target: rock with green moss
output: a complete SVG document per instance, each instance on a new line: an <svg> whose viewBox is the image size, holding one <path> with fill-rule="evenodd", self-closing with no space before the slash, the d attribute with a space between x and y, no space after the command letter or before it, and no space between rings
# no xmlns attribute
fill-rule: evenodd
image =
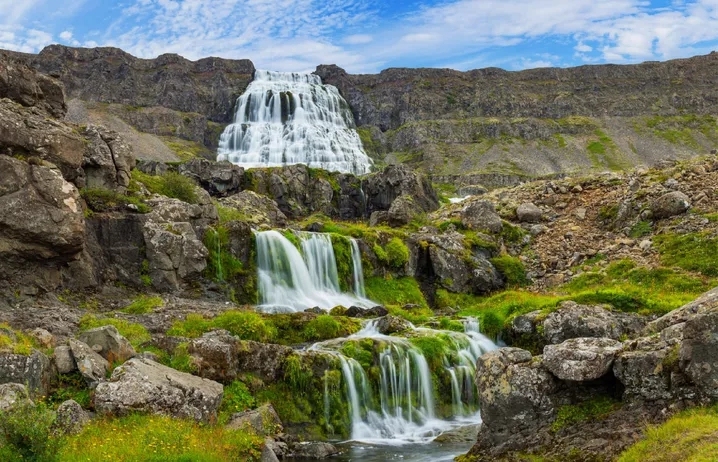
<svg viewBox="0 0 718 462"><path fill-rule="evenodd" d="M227 424L227 428L235 430L241 430L246 431L250 429L262 436L272 436L283 432L283 427L282 423L272 404L268 403L263 405L256 409L233 414L230 420Z"/></svg>
<svg viewBox="0 0 718 462"><path fill-rule="evenodd" d="M268 197L252 191L246 190L222 199L219 201L222 206L229 208L234 211L234 218L249 223L256 228L265 227L282 227L286 226L287 218L285 214L280 210L275 201Z"/></svg>

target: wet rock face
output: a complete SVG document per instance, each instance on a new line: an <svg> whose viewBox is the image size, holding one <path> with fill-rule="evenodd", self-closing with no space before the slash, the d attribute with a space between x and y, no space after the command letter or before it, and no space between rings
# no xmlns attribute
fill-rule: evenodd
<svg viewBox="0 0 718 462"><path fill-rule="evenodd" d="M548 370L561 380L582 381L588 381L600 378L610 370L616 357L623 349L622 343L615 340L604 338L574 338L557 345L548 345L544 347L543 362Z"/></svg>
<svg viewBox="0 0 718 462"><path fill-rule="evenodd" d="M125 415L132 412L145 412L169 415L174 417L187 418L202 422L214 422L223 394L223 386L216 382L180 372L144 358L133 358L115 370L109 382L99 383L95 393L95 407L100 414Z"/></svg>

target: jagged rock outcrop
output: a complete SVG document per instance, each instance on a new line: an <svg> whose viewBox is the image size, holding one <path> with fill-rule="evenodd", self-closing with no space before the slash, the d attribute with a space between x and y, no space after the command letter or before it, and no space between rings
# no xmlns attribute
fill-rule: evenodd
<svg viewBox="0 0 718 462"><path fill-rule="evenodd" d="M0 53L0 98L6 98L16 101L25 107L34 107L42 111L47 112L58 118L65 116L66 108L62 83L57 80L37 72L26 65Z"/></svg>
<svg viewBox="0 0 718 462"><path fill-rule="evenodd" d="M79 371L88 383L92 385L105 380L107 373L110 369L110 363L96 352L87 344L76 339L69 339L69 345L75 362Z"/></svg>
<svg viewBox="0 0 718 462"><path fill-rule="evenodd" d="M258 228L264 227L279 228L285 227L287 223L287 218L284 213L280 210L276 202L269 197L261 195L249 190L246 190L219 200L220 205L236 210L244 219L244 221Z"/></svg>
<svg viewBox="0 0 718 462"><path fill-rule="evenodd" d="M625 336L634 336L640 332L645 325L645 319L635 314L610 311L600 306L580 305L572 301L567 301L560 304L559 309L546 316L542 323L543 336L547 344L559 344L569 339L582 337L605 338L619 340Z"/></svg>
<svg viewBox="0 0 718 462"><path fill-rule="evenodd" d="M244 90L252 78L255 69L250 60L229 60L217 58L206 58L193 62L174 54L165 54L150 60L137 58L117 48L73 48L60 45L50 45L36 55L16 55L44 73L55 76L63 82L69 97L92 101L124 104L134 106L161 106L183 112L199 113L216 122L228 122L232 119L234 101Z"/></svg>
<svg viewBox="0 0 718 462"><path fill-rule="evenodd" d="M94 404L97 411L102 414L123 415L134 412L144 412L164 414L176 417L193 419L202 422L214 422L223 394L223 386L216 382L180 372L144 358L134 358L115 369L109 382L100 383L95 390Z"/></svg>
<svg viewBox="0 0 718 462"><path fill-rule="evenodd" d="M411 197L412 212L431 212L439 208L438 197L429 180L424 176L403 165L389 165L382 171L368 176L364 182L364 192L366 196L366 212L370 214L376 211L390 211L394 202L404 195L403 201L407 201L406 197Z"/></svg>
<svg viewBox="0 0 718 462"><path fill-rule="evenodd" d="M80 130L86 141L86 147L83 158L82 167L84 174L84 186L90 188L100 188L124 192L129 185L132 169L135 165L135 159L131 148L117 133L100 126L90 125Z"/></svg>
<svg viewBox="0 0 718 462"><path fill-rule="evenodd" d="M242 190L242 185L244 173L244 169L228 162L214 162L203 159L194 159L180 165L178 169L179 173L195 179L211 196L218 197L223 197L232 195Z"/></svg>

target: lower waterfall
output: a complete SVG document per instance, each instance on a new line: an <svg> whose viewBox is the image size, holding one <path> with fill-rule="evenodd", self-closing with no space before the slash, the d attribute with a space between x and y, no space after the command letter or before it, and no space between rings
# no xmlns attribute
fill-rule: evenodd
<svg viewBox="0 0 718 462"><path fill-rule="evenodd" d="M358 248L351 252L354 284L354 294L343 293L340 288L336 259L330 234L299 232L295 234L302 252L288 239L278 231L255 232L256 241L260 304L257 309L267 312L294 312L316 307L327 310L339 305L346 307L354 306L370 308L377 304L365 298L364 291L361 258ZM357 243L349 243L353 248Z"/></svg>
<svg viewBox="0 0 718 462"><path fill-rule="evenodd" d="M413 329L410 338L383 335L378 332L375 320L371 321L359 332L344 339L335 339L313 345L310 349L337 355L341 361L345 392L351 419L351 439L356 441L385 444L400 444L428 442L446 430L463 425L480 423L478 412L478 398L473 378L477 357L498 347L493 342L479 332L476 320L465 320L465 333L420 328ZM425 337L432 338L441 337L447 347L439 359L442 376L449 377L452 399L452 408L440 417L437 411L438 403L436 385L429 364L430 359L410 340ZM364 364L342 353L347 343L362 340L372 340L378 353L371 365ZM331 409L324 409L327 416ZM325 398L325 407L330 401Z"/></svg>

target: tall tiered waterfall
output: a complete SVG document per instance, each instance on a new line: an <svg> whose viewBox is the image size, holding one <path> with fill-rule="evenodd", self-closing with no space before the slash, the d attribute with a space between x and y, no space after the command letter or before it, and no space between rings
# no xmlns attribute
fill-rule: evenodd
<svg viewBox="0 0 718 462"><path fill-rule="evenodd" d="M308 308L317 307L327 310L339 305L346 306L372 307L376 304L365 298L364 293L361 257L357 249L351 252L354 284L354 294L341 293L336 259L330 234L300 232L295 235L300 243L301 251L278 231L256 232L256 241L260 304L258 309L269 312L283 312L302 311ZM352 242L352 248L357 244Z"/></svg>
<svg viewBox="0 0 718 462"><path fill-rule="evenodd" d="M376 321L369 322L362 331L345 339L331 340L313 345L312 350L329 352L337 355L341 362L346 395L351 419L351 438L358 441L397 444L429 441L439 434L453 427L479 422L478 409L478 398L474 382L475 365L479 356L497 347L493 342L478 332L478 324L473 320L466 320L464 333L415 328L408 338L383 335L377 331ZM361 364L355 359L345 356L347 343L373 341L373 350L378 353L372 364ZM451 391L451 408L442 418L438 417L437 406L442 399L435 394L444 380ZM445 347L443 351L433 353L440 358L428 358L412 340L421 345L421 338L442 342ZM332 409L325 409L328 416Z"/></svg>
<svg viewBox="0 0 718 462"><path fill-rule="evenodd" d="M220 138L217 161L227 160L246 168L280 166L301 163L316 168L347 173L362 174L369 172L371 161L362 148L362 143L354 127L353 117L347 102L343 99L336 88L330 85L323 85L319 76L307 73L285 73L256 70L254 79L237 102L234 123L227 127Z"/></svg>

